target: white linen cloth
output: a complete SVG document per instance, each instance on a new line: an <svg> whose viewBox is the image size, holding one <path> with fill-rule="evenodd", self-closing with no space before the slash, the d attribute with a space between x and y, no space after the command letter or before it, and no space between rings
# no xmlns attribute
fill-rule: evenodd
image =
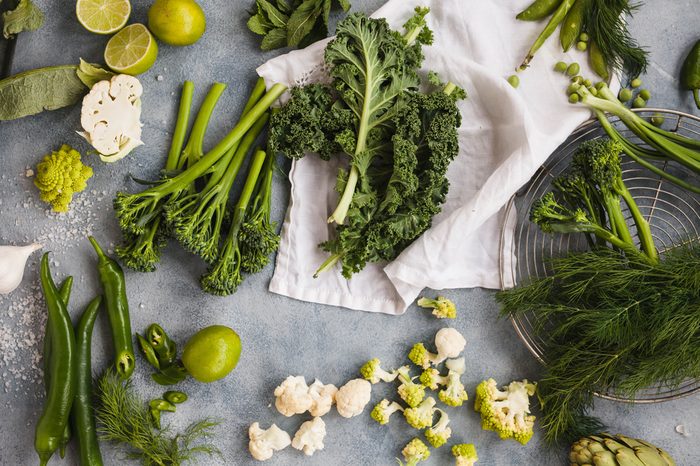
<svg viewBox="0 0 700 466"><path fill-rule="evenodd" d="M425 61L422 69L438 71L443 80L453 81L466 90L470 96L459 104L463 120L459 132L460 154L449 168L450 191L442 211L433 221L433 226L389 264L371 264L347 281L337 267L314 279L312 274L328 255L316 246L334 234L334 227L325 221L335 207L338 197L334 189L338 166L348 163L345 157L336 157L329 163L312 154L293 163L290 173L291 197L282 232L282 238L270 291L297 299L368 311L401 315L425 287L439 289L473 287L500 288L499 266L501 229L505 220L504 207L513 194L530 179L537 169L577 126L589 118L590 112L583 107L569 104L565 93L567 79L552 69L556 61L579 62L583 76L595 76L587 65L587 56L579 52L562 53L557 31L538 52L529 69L519 74L520 86L516 90L506 82L546 23L516 21L515 15L529 4L532 0L390 0L371 16L386 18L394 29L399 29L418 5L432 8L426 19L435 36L434 45L424 47ZM323 79L323 53L327 39L268 61L256 70L269 86L277 82L292 86ZM506 223L506 233L513 233L514 217Z"/></svg>

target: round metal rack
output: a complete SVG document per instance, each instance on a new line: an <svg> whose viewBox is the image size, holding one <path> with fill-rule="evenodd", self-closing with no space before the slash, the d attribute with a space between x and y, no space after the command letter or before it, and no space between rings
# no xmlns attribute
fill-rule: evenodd
<svg viewBox="0 0 700 466"><path fill-rule="evenodd" d="M501 234L501 252L500 269L502 286L519 283L529 277L534 278L545 276L549 273L547 266L547 258L564 256L567 252L587 250L587 245L583 235L550 235L542 233L529 219L529 213L532 202L551 189L551 180L565 171L577 147L584 141L607 136L597 120L590 120L578 128L552 155L526 186L513 196L507 206L506 219L514 215L517 219L512 236L504 224ZM623 179L650 224L655 242L661 254L668 248L683 242L700 241L700 196L681 188L640 166L630 159L623 156ZM655 386L638 393L632 398L626 398L616 395L613 390L595 394L603 398L634 403L650 403L670 400L689 395L700 390L700 380L688 380L678 386ZM700 140L700 118L672 110L648 108L635 111L645 119L657 114L664 117L663 128ZM530 351L537 359L544 363L542 341L533 331L534 315L522 315L511 319L517 333ZM700 185L700 176L672 162L659 162L657 166L674 175ZM617 120L611 120L617 129L627 138L639 144L639 139ZM632 225L631 217L626 213L628 224Z"/></svg>

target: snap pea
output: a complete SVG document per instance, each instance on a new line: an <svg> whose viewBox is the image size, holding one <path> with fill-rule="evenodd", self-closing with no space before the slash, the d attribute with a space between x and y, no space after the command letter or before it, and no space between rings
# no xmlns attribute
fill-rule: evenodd
<svg viewBox="0 0 700 466"><path fill-rule="evenodd" d="M60 447L69 418L75 394L76 383L75 350L75 336L70 316L58 290L51 276L48 260L48 252L42 257L40 274L42 290L44 294L48 312L48 325L51 338L49 357L49 387L46 401L35 431L35 448L40 459L40 466L46 465L56 450Z"/></svg>
<svg viewBox="0 0 700 466"><path fill-rule="evenodd" d="M186 401L188 397L184 392L178 391L168 391L164 393L163 398L167 401L174 404L180 404Z"/></svg>
<svg viewBox="0 0 700 466"><path fill-rule="evenodd" d="M594 72L604 80L606 80L609 78L609 74L608 65L605 59L596 43L592 41L589 42L588 51L589 63Z"/></svg>
<svg viewBox="0 0 700 466"><path fill-rule="evenodd" d="M535 0L534 2L516 16L517 20L530 21L535 21L543 19L552 14L561 3L563 0Z"/></svg>
<svg viewBox="0 0 700 466"><path fill-rule="evenodd" d="M681 71L681 85L687 89L692 91L697 108L700 109L700 40L698 40L684 61Z"/></svg>
<svg viewBox="0 0 700 466"><path fill-rule="evenodd" d="M103 463L98 441L92 404L92 392L91 343L94 324L100 308L102 297L98 296L91 301L84 311L79 321L76 331L76 357L77 377L75 398L72 409L71 417L78 441L80 456L80 465L85 466L101 466Z"/></svg>
<svg viewBox="0 0 700 466"><path fill-rule="evenodd" d="M575 0L575 2L567 14L561 25L560 34L560 41L563 51L567 52L579 38L583 26L584 18L590 7L590 0Z"/></svg>
<svg viewBox="0 0 700 466"><path fill-rule="evenodd" d="M89 239L98 256L98 269L104 297L106 310L109 318L115 354L115 365L117 373L124 379L128 379L134 371L135 361L131 336L131 330L128 301L126 293L125 282L123 271L117 262L107 256L94 238L90 235Z"/></svg>
<svg viewBox="0 0 700 466"><path fill-rule="evenodd" d="M563 0L557 8L547 24L529 50L527 55L518 69L518 71L523 71L528 67L535 54L552 34L564 19L575 2L575 0Z"/></svg>

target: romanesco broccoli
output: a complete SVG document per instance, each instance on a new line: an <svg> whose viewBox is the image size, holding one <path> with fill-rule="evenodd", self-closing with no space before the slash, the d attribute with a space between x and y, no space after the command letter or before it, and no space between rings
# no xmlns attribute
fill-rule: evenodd
<svg viewBox="0 0 700 466"><path fill-rule="evenodd" d="M452 447L452 453L456 460L455 466L473 466L478 460L478 458L475 446L472 444L457 444Z"/></svg>
<svg viewBox="0 0 700 466"><path fill-rule="evenodd" d="M404 411L404 415L408 424L415 429L423 429L432 426L433 422L433 416L436 410L435 406L436 402L434 398L430 397L426 397L419 405L415 407L406 408Z"/></svg>
<svg viewBox="0 0 700 466"><path fill-rule="evenodd" d="M438 358L438 355L432 353L428 351L422 343L416 343L412 348L408 356L409 360L415 364L425 369L429 368Z"/></svg>
<svg viewBox="0 0 700 466"><path fill-rule="evenodd" d="M417 407L425 397L425 388L420 384L414 383L409 371L408 367L404 366L398 369L398 378L401 382L398 388L398 393L402 400L407 403L411 407Z"/></svg>
<svg viewBox="0 0 700 466"><path fill-rule="evenodd" d="M418 438L414 438L406 445L402 451L402 454L406 462L405 465L399 461L399 464L403 466L413 466L422 461L427 460L430 456L430 451L426 444Z"/></svg>
<svg viewBox="0 0 700 466"><path fill-rule="evenodd" d="M39 190L41 200L50 204L55 212L67 212L74 193L82 192L87 186L87 181L93 174L93 170L82 163L80 154L68 145L62 145L60 149L45 156L37 166L37 175L34 183Z"/></svg>
<svg viewBox="0 0 700 466"><path fill-rule="evenodd" d="M438 370L434 368L429 368L424 370L419 379L422 385L432 390L436 390L441 385L446 385L448 380L448 376L441 376Z"/></svg>
<svg viewBox="0 0 700 466"><path fill-rule="evenodd" d="M476 389L475 410L481 414L482 424L483 429L497 432L502 439L513 438L524 445L529 441L533 434L535 416L530 415L529 402L529 397L535 394L536 385L525 380L512 382L503 390L499 390L496 381L491 378L480 383Z"/></svg>
<svg viewBox="0 0 700 466"><path fill-rule="evenodd" d="M456 306L452 301L442 296L439 296L435 299L433 299L422 297L417 301L417 305L424 308L429 308L433 309L432 314L438 318L448 318L452 319L456 318Z"/></svg>
<svg viewBox="0 0 700 466"><path fill-rule="evenodd" d="M447 405L454 407L461 406L468 397L466 390L460 379L461 375L466 371L465 358L459 358L457 359L451 359L447 361L446 365L449 370L447 377L447 382L444 389L439 392L438 396L441 401Z"/></svg>
<svg viewBox="0 0 700 466"><path fill-rule="evenodd" d="M382 425L384 425L388 423L392 414L398 411L404 411L404 409L399 403L395 402L390 402L386 399L384 399L374 407L371 413L371 417L377 422Z"/></svg>
<svg viewBox="0 0 700 466"><path fill-rule="evenodd" d="M373 358L365 363L360 369L360 373L363 378L369 381L373 384L375 384L381 381L386 382L391 382L395 380L398 375L398 370L388 372L381 368L379 358Z"/></svg>
<svg viewBox="0 0 700 466"><path fill-rule="evenodd" d="M449 425L449 418L446 412L438 409L437 411L440 413L440 419L435 425L427 429L424 433L425 437L434 448L438 448L444 445L450 439L452 431Z"/></svg>

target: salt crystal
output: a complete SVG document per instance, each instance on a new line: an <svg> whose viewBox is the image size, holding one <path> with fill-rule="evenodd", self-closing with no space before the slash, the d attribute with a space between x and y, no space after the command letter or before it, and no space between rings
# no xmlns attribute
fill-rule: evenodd
<svg viewBox="0 0 700 466"><path fill-rule="evenodd" d="M29 178L30 177L34 176L34 171L30 168L28 168L25 172L25 176Z"/></svg>
<svg viewBox="0 0 700 466"><path fill-rule="evenodd" d="M675 427L675 431L685 437L689 437L690 435L689 431L687 429L684 424L680 424Z"/></svg>

